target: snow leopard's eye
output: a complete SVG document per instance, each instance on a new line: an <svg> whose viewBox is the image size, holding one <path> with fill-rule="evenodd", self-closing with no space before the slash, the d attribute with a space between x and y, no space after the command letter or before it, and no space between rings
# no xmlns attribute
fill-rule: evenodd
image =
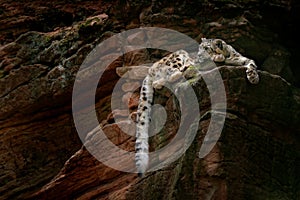
<svg viewBox="0 0 300 200"><path fill-rule="evenodd" d="M207 52L210 48L208 46L204 46L204 48Z"/></svg>
<svg viewBox="0 0 300 200"><path fill-rule="evenodd" d="M223 46L222 41L218 40L216 42L216 47L217 47L221 50L223 50Z"/></svg>

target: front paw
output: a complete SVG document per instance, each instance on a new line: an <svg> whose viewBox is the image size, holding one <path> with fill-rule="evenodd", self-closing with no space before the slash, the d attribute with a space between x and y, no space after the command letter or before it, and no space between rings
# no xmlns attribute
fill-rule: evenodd
<svg viewBox="0 0 300 200"><path fill-rule="evenodd" d="M251 84L258 84L259 82L259 77L258 73L256 69L252 67L248 67L250 68L247 68L246 72L247 78Z"/></svg>
<svg viewBox="0 0 300 200"><path fill-rule="evenodd" d="M225 58L223 54L215 54L213 57L213 61L216 62L224 62L225 60Z"/></svg>

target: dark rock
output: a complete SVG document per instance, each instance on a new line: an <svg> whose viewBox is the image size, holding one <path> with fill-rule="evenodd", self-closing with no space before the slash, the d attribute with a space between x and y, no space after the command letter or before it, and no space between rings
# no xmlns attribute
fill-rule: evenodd
<svg viewBox="0 0 300 200"><path fill-rule="evenodd" d="M0 199L7 199L185 199L299 199L299 147L300 93L298 87L300 82L297 39L299 34L296 29L299 18L299 3L289 0L257 1L187 1L163 2L146 0L142 1L81 1L15 1L3 0L0 5L0 98ZM201 118L198 133L188 151L179 159L164 169L146 174L142 179L138 179L136 174L125 173L114 170L97 161L82 145L74 126L71 107L72 90L75 77L82 62L97 44L115 34L128 29L151 26L170 28L185 34L200 41L201 37L214 38L222 38L244 55L255 60L260 70L261 82L257 85L251 85L246 81L244 68L220 68L223 77L227 98L226 122L221 137L210 153L204 158L199 159L198 154L212 115L209 95L205 82L201 79L195 82L195 89L200 101ZM129 53L117 59L108 66L98 85L95 107L99 121L109 138L123 149L134 151L134 139L122 130L134 132L130 122L123 112L116 113L123 120L116 122L111 118L111 94L119 78L116 69L124 73L128 70L125 66L134 66L155 61L167 53L152 49L148 49ZM175 136L180 118L178 109L173 108L177 101L169 90L157 91L156 102L166 107L167 123L162 132L151 139L151 150L163 147ZM133 97L126 99L132 112L136 107L138 97L135 92ZM98 140L96 132L91 130L87 137L90 142L106 142ZM141 42L137 39L148 40L142 37L131 37L131 43ZM108 56L100 60L89 61L96 65L107 60ZM76 101L84 101L88 97L84 93ZM105 47L106 52L110 52L115 43ZM85 90L89 91L89 83L81 83ZM82 117L82 122L89 126L90 120ZM87 74L98 74L84 69ZM148 68L144 67L139 72L143 72ZM164 122L163 115L158 119Z"/></svg>
<svg viewBox="0 0 300 200"><path fill-rule="evenodd" d="M162 170L149 173L144 178L140 179L135 175L118 172L104 166L87 153L84 148L77 152L65 165L59 175L46 185L42 190L35 194L34 198L50 199L69 196L86 199L94 198L105 199L109 198L126 199L199 199L211 198L216 199L297 199L299 184L299 177L294 175L299 173L299 134L300 127L298 123L300 116L300 91L289 84L281 78L264 72L260 73L261 81L258 85L250 85L244 76L245 68L220 67L226 90L228 103L225 124L220 138L210 153L204 158L198 158L199 151L210 122L210 108L206 103L209 99L209 94L204 87L205 83L202 79L196 83L197 96L201 96L200 111L209 117L202 117L197 135L189 149L176 161ZM103 129L115 144L132 150L134 145L132 139L128 140L120 131L117 124L105 125ZM153 149L168 143L172 135L162 138L161 134L154 137L152 147ZM168 132L176 133L178 120L171 117L167 126ZM167 105L168 115L174 115L172 101L172 95ZM97 137L91 137L96 133L91 131L89 139L97 141ZM77 184L72 185L75 179Z"/></svg>

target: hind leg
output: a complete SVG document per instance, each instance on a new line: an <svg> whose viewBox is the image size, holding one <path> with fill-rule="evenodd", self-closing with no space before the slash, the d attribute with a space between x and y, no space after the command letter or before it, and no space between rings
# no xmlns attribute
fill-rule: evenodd
<svg viewBox="0 0 300 200"><path fill-rule="evenodd" d="M152 87L156 89L160 89L164 86L166 82L165 79L162 78L153 82Z"/></svg>

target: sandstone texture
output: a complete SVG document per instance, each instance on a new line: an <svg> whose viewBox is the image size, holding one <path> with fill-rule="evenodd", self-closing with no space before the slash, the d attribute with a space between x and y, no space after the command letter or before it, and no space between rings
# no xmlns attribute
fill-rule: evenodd
<svg viewBox="0 0 300 200"><path fill-rule="evenodd" d="M271 199L297 200L300 196L300 89L300 72L299 68L296 23L299 19L299 3L291 0L253 1L180 1L170 2L148 1L95 1L91 0L63 1L56 0L46 2L37 0L23 1L0 0L0 199L205 199ZM172 29L185 34L199 42L202 37L223 39L244 55L255 60L259 68L260 82L257 86L249 84L245 76L245 69L241 67L223 66L219 68L226 91L227 110L211 110L210 94L202 77L191 81L197 97L200 111L197 133L188 149L174 162L162 169L148 173L142 178L138 178L136 174L118 171L106 166L91 155L87 148L94 143L105 144L99 137L99 130L94 127L86 134L86 139L83 144L75 127L72 111L72 94L74 82L79 69L87 56L101 42L123 31L140 27L158 27ZM162 58L167 52L149 48L130 52L120 56L108 65L98 84L95 96L95 109L100 126L106 135L115 145L129 152L134 152L134 112L137 107L141 80L150 63ZM151 138L151 150L154 151L168 144L175 135L181 120L186 121L190 118L185 115L179 117L178 99L167 88L155 94L155 102L166 108L164 112L157 108L160 118L154 122L167 120L166 125L159 124L155 127L163 126L161 132ZM225 116L225 123L220 138L216 139L214 135L204 142L217 142L207 156L202 158L198 156L211 120L211 116L216 112L217 116ZM83 82L82 86L86 92L76 98L77 103L84 102L90 89L89 84ZM98 73L85 68L80 71L96 77ZM118 44L112 43L101 50L109 52ZM96 65L110 58L107 57L90 61ZM147 38L133 37L129 42L135 43L137 38L146 42ZM88 126L92 123L86 118L80 121ZM118 85L119 96L111 95ZM215 69L205 73L213 78ZM128 107L112 107L120 102ZM112 154L112 161L120 159ZM80 112L85 112L89 107L83 107ZM124 52L121 44L118 53ZM180 145L171 151L182 149ZM177 87L184 89L184 84ZM128 165L133 164L128 159Z"/></svg>

